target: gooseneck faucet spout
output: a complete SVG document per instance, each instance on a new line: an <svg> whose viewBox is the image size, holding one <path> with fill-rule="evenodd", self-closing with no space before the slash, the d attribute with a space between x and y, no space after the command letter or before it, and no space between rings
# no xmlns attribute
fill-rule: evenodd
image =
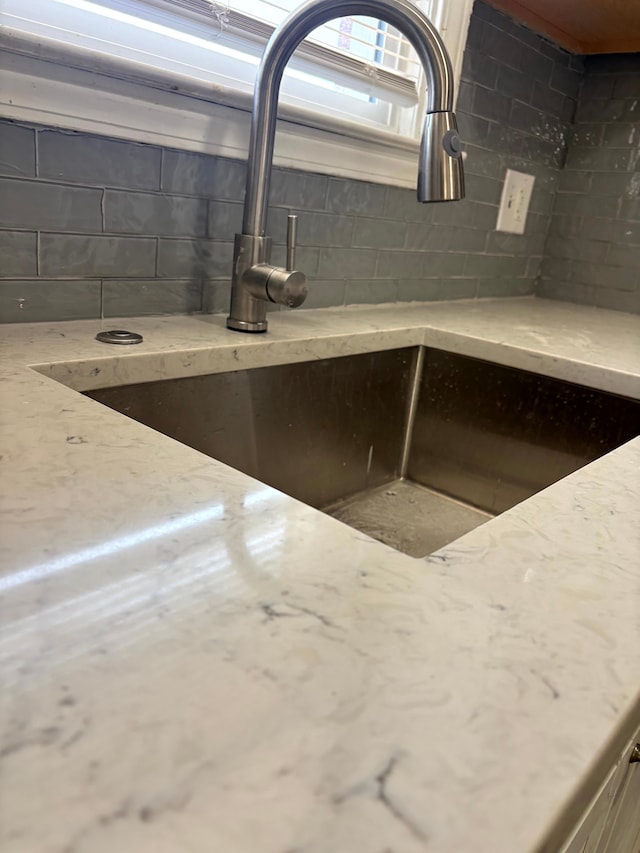
<svg viewBox="0 0 640 853"><path fill-rule="evenodd" d="M290 217L287 244L287 269L270 265L271 240L265 234L275 135L279 89L284 70L295 49L313 30L336 17L356 15L372 16L392 25L404 35L415 49L425 70L427 87L427 107L421 144L418 178L418 200L422 202L456 200L464 197L464 181L460 144L453 108L453 77L450 59L440 36L427 17L409 0L307 0L276 29L267 45L258 71L254 96L243 221L243 233L236 235L232 281L231 308L226 326L237 331L262 332L267 330L266 311L269 301L296 307L305 300L307 292L306 277L293 269L295 246L295 217Z"/></svg>

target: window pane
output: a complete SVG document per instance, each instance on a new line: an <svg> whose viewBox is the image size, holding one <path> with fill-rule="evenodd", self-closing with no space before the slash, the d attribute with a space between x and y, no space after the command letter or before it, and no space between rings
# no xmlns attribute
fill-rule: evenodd
<svg viewBox="0 0 640 853"><path fill-rule="evenodd" d="M397 69L405 58L406 50L406 40L395 30L382 21L362 16L342 16L331 21L314 30L308 39L329 47L341 50L369 62L382 63L385 67ZM232 0L229 6L273 25L278 25L288 14L300 5L301 0L246 0L240 5L237 0Z"/></svg>

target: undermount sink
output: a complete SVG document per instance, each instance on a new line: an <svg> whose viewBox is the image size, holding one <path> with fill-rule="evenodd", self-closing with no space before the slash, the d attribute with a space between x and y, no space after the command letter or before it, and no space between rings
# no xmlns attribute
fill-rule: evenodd
<svg viewBox="0 0 640 853"><path fill-rule="evenodd" d="M640 427L640 402L534 374L434 349L417 347L87 391L93 399L327 513L409 555L421 558L637 435Z"/></svg>

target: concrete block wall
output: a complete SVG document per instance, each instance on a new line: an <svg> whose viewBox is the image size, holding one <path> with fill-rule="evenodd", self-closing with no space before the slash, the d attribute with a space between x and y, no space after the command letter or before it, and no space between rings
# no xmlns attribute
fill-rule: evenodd
<svg viewBox="0 0 640 853"><path fill-rule="evenodd" d="M269 230L276 244L274 261L282 262L286 213L299 213L299 265L312 279L307 307L377 302L511 296L533 293L541 265L544 243L580 79L582 62L477 0L472 19L457 112L467 147L467 200L453 204L418 205L414 191L279 169L274 172ZM18 125L4 121L0 131L0 320L12 322L227 310L233 236L240 226L245 166L239 162L48 128ZM504 170L509 167L535 174L536 184L525 236L513 236L494 232Z"/></svg>
<svg viewBox="0 0 640 853"><path fill-rule="evenodd" d="M640 53L588 57L579 97L575 123L570 136L566 163L555 200L538 293L542 296L640 314Z"/></svg>
<svg viewBox="0 0 640 853"><path fill-rule="evenodd" d="M473 206L479 195L490 208L485 208L487 233L483 254L471 258L468 265L478 276L477 296L509 296L534 293L540 272L551 213L561 171L563 167L583 69L583 58L571 54L482 2L476 2L469 27L457 112L467 154L465 165L469 188L469 200L450 207L452 217L455 208ZM495 232L499 200L507 167L534 175L535 182L524 236Z"/></svg>

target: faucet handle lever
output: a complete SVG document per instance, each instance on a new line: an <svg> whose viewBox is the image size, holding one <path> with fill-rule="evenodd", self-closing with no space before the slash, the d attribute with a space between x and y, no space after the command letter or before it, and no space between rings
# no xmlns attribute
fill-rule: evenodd
<svg viewBox="0 0 640 853"><path fill-rule="evenodd" d="M286 252L286 271L292 271L295 269L295 256L297 245L297 215L290 214L287 218L287 229Z"/></svg>

